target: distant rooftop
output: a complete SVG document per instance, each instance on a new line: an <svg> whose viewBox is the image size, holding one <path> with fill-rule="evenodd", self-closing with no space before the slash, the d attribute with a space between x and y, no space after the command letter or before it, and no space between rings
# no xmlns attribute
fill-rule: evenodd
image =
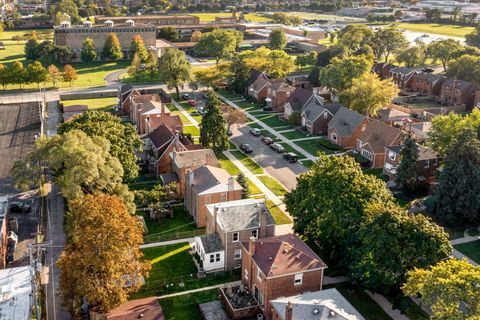
<svg viewBox="0 0 480 320"><path fill-rule="evenodd" d="M31 287L31 277L30 266L5 269L0 270L0 288L1 292L0 305L0 320L26 320L31 319L31 301L30 296L32 288Z"/></svg>

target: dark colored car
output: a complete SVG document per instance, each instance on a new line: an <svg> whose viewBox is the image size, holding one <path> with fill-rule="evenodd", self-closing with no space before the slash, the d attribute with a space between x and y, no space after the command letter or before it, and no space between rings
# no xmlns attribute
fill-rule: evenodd
<svg viewBox="0 0 480 320"><path fill-rule="evenodd" d="M281 145L277 143L274 143L270 145L270 148L276 152L279 153L284 153L285 151L284 147Z"/></svg>
<svg viewBox="0 0 480 320"><path fill-rule="evenodd" d="M11 202L9 205L10 212L13 213L28 213L31 211L31 207L29 205L19 202Z"/></svg>
<svg viewBox="0 0 480 320"><path fill-rule="evenodd" d="M291 163L294 163L298 161L298 156L296 154L292 153L285 153L283 156L284 159Z"/></svg>
<svg viewBox="0 0 480 320"><path fill-rule="evenodd" d="M261 138L261 142L267 145L270 145L274 143L274 141L269 137L262 136Z"/></svg>
<svg viewBox="0 0 480 320"><path fill-rule="evenodd" d="M252 147L248 144L241 144L239 147L243 152L249 154L247 153L252 153L253 151Z"/></svg>
<svg viewBox="0 0 480 320"><path fill-rule="evenodd" d="M190 95L186 93L185 93L181 95L181 98L184 100L189 100L190 99Z"/></svg>
<svg viewBox="0 0 480 320"><path fill-rule="evenodd" d="M250 134L252 134L254 136L260 136L261 132L259 129L255 128L250 128L249 130Z"/></svg>

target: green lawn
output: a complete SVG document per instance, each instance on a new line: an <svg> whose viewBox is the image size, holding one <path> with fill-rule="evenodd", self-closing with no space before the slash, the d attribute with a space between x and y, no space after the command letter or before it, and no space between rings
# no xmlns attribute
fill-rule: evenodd
<svg viewBox="0 0 480 320"><path fill-rule="evenodd" d="M315 162L311 160L304 160L300 162L302 163L302 166L303 164L306 168L310 169L313 166Z"/></svg>
<svg viewBox="0 0 480 320"><path fill-rule="evenodd" d="M456 245L454 245L455 250L456 249L467 256L474 261L480 264L480 241L478 240L474 241Z"/></svg>
<svg viewBox="0 0 480 320"><path fill-rule="evenodd" d="M240 170L234 165L232 161L230 161L223 153L219 155L217 155L217 158L222 168L224 168L230 175L235 176L239 174L240 174Z"/></svg>
<svg viewBox="0 0 480 320"><path fill-rule="evenodd" d="M288 125L288 123L282 121L278 118L278 114L276 113L274 114L264 115L256 118L261 121L268 126L273 128L278 127L284 127Z"/></svg>
<svg viewBox="0 0 480 320"><path fill-rule="evenodd" d="M465 37L465 35L473 31L475 27L461 26L452 25L421 23L399 23L398 26L401 29L405 29L410 31L437 34L448 36L461 37Z"/></svg>
<svg viewBox="0 0 480 320"><path fill-rule="evenodd" d="M366 174L368 174L373 175L382 180L386 182L388 181L388 177L387 176L383 174L383 168L368 168L362 167L363 172Z"/></svg>
<svg viewBox="0 0 480 320"><path fill-rule="evenodd" d="M276 205L270 200L266 200L266 204L275 221L276 225L287 224L292 223L291 219Z"/></svg>
<svg viewBox="0 0 480 320"><path fill-rule="evenodd" d="M320 138L318 139L314 139L299 141L297 141L294 143L301 147L314 156L318 156L318 152L322 152L327 154L331 154L336 152L334 151L340 151L340 150L337 146L333 145L328 141L324 139Z"/></svg>
<svg viewBox="0 0 480 320"><path fill-rule="evenodd" d="M193 136L198 136L200 135L200 131L197 126L192 125L188 125L183 127L183 133L187 134L191 134Z"/></svg>
<svg viewBox="0 0 480 320"><path fill-rule="evenodd" d="M204 319L200 312L198 308L198 302L202 303L211 301L219 299L219 293L218 289L214 289L205 291L174 297L162 299L159 301L163 311L165 319L172 320L202 320Z"/></svg>
<svg viewBox="0 0 480 320"><path fill-rule="evenodd" d="M219 94L223 96L228 99L235 99L242 98L242 95L238 94L234 92L233 91L220 89L219 91L218 89L218 94Z"/></svg>
<svg viewBox="0 0 480 320"><path fill-rule="evenodd" d="M27 39L32 30L16 30L12 31L6 31L0 32L0 41L3 42L5 46L5 50L0 50L0 63L7 64L16 61L25 61L24 51L24 47ZM46 40L53 40L53 34L52 30L48 29L49 30L36 30L37 33L41 41ZM15 36L25 37L21 40L11 40Z"/></svg>
<svg viewBox="0 0 480 320"><path fill-rule="evenodd" d="M302 132L298 130L293 130L295 131L284 132L286 133L280 133L288 139L291 140L305 138L307 137L306 133Z"/></svg>
<svg viewBox="0 0 480 320"><path fill-rule="evenodd" d="M178 205L173 207L173 218L168 217L162 218L160 221L156 220L151 220L148 215L148 213L141 213L144 217L149 233L149 234L166 233L164 234L171 233L198 230L195 224L193 219L182 205Z"/></svg>
<svg viewBox="0 0 480 320"><path fill-rule="evenodd" d="M262 194L262 192L249 178L245 177L247 183L250 190L250 194L253 195L257 195Z"/></svg>
<svg viewBox="0 0 480 320"><path fill-rule="evenodd" d="M235 151L230 151L246 168L254 174L260 174L264 173L263 169L253 160L247 155L242 152L238 150L233 150Z"/></svg>
<svg viewBox="0 0 480 320"><path fill-rule="evenodd" d="M301 12L289 11L284 13L291 15L296 15L300 16L304 19L317 19L340 22L350 22L350 23L354 22L358 23L359 22L366 22L366 19L362 18L353 17L341 16L330 14L323 14L311 12Z"/></svg>
<svg viewBox="0 0 480 320"><path fill-rule="evenodd" d="M264 183L266 187L270 189L275 195L280 196L284 196L287 192L287 191L278 181L273 178L269 176L265 175L266 176L258 176L259 180L263 183Z"/></svg>
<svg viewBox="0 0 480 320"><path fill-rule="evenodd" d="M62 100L62 102L64 106L78 105L87 105L89 109L89 110L108 111L113 111L113 107L117 105L118 101L118 98L114 97L110 97L112 98L98 98L90 99L68 100Z"/></svg>

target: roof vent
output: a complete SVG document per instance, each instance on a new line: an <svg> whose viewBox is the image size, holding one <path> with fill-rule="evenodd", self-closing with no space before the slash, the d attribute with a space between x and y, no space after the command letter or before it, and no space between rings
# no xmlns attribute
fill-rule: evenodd
<svg viewBox="0 0 480 320"><path fill-rule="evenodd" d="M272 260L273 258L271 256L267 259Z"/></svg>
<svg viewBox="0 0 480 320"><path fill-rule="evenodd" d="M83 23L83 27L87 28L91 28L92 26L92 22L90 21L84 21Z"/></svg>
<svg viewBox="0 0 480 320"><path fill-rule="evenodd" d="M135 24L135 22L133 20L129 19L130 20L126 20L125 23L127 26L133 27Z"/></svg>
<svg viewBox="0 0 480 320"><path fill-rule="evenodd" d="M333 317L331 318L336 317L336 312L334 311L330 311L329 313L330 317Z"/></svg>
<svg viewBox="0 0 480 320"><path fill-rule="evenodd" d="M71 23L68 21L62 21L60 24L61 27L63 28L67 28L71 27Z"/></svg>
<svg viewBox="0 0 480 320"><path fill-rule="evenodd" d="M320 301L318 300L313 300L312 303L315 304L320 304Z"/></svg>
<svg viewBox="0 0 480 320"><path fill-rule="evenodd" d="M284 254L288 253L288 250L287 249L283 249L282 253Z"/></svg>
<svg viewBox="0 0 480 320"><path fill-rule="evenodd" d="M320 311L318 310L320 309L317 308L313 309L313 313L314 315L318 315Z"/></svg>
<svg viewBox="0 0 480 320"><path fill-rule="evenodd" d="M114 26L114 22L111 20L107 20L106 22L105 20L105 25L109 27L113 27Z"/></svg>

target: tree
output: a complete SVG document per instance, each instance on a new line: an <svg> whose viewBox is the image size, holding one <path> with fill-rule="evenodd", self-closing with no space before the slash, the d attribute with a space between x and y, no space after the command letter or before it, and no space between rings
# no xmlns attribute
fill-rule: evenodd
<svg viewBox="0 0 480 320"><path fill-rule="evenodd" d="M361 48L367 45L368 46L373 47L373 40L375 35L371 28L366 25L360 24L351 24L353 25L348 25L337 33L337 47L342 48L348 52L355 52Z"/></svg>
<svg viewBox="0 0 480 320"><path fill-rule="evenodd" d="M75 117L73 120L63 123L58 130L59 134L63 134L75 130L80 130L91 137L102 137L109 141L110 145L109 151L111 155L119 160L123 168L124 176L123 174L124 181L133 181L138 175L138 169L136 152L140 150L142 146L142 142L139 138L134 126L128 123L122 122L120 118L107 112L97 111L91 111Z"/></svg>
<svg viewBox="0 0 480 320"><path fill-rule="evenodd" d="M361 76L365 73L370 72L373 66L373 62L364 56L349 56L342 58L334 57L329 65L322 69L320 73L320 83L329 89L334 92L340 92L351 87L352 85L352 80Z"/></svg>
<svg viewBox="0 0 480 320"><path fill-rule="evenodd" d="M40 83L46 81L48 77L48 75L47 71L40 62L36 61L34 61L34 62L28 65L26 71L27 79L27 83L36 83L39 88Z"/></svg>
<svg viewBox="0 0 480 320"><path fill-rule="evenodd" d="M147 207L150 208L154 208L158 210L163 209L161 202L166 199L167 191L172 187L168 185L164 186L160 184L156 184L151 188L147 190L134 190L134 200L136 205L141 208Z"/></svg>
<svg viewBox="0 0 480 320"><path fill-rule="evenodd" d="M480 313L480 291L477 286L480 282L480 267L473 266L467 260L458 260L454 258L439 262L428 269L415 269L409 272L407 282L403 285L402 289L405 295L416 296L433 311L433 317L436 319L447 320L454 319L477 320Z"/></svg>
<svg viewBox="0 0 480 320"><path fill-rule="evenodd" d="M80 17L78 13L78 8L74 1L70 0L61 0L57 5L55 8L55 12L57 13L61 13L66 14L70 17L72 23L77 23L81 21Z"/></svg>
<svg viewBox="0 0 480 320"><path fill-rule="evenodd" d="M207 88L214 88L222 82L222 80L226 79L228 75L225 71L229 69L229 65L221 63L221 64L217 66L213 66L199 69L194 72L194 77L199 84L207 87Z"/></svg>
<svg viewBox="0 0 480 320"><path fill-rule="evenodd" d="M168 41L174 42L178 40L178 34L177 30L173 27L163 27L162 29L161 27L158 33L158 38L167 40Z"/></svg>
<svg viewBox="0 0 480 320"><path fill-rule="evenodd" d="M390 103L394 97L398 95L399 89L390 79L381 80L375 73L365 73L358 78L353 79L351 88L345 90L340 93L340 101L351 109L368 116L375 116L378 110Z"/></svg>
<svg viewBox="0 0 480 320"><path fill-rule="evenodd" d="M303 69L304 67L311 66L315 65L315 64L317 60L317 53L313 51L308 53L298 55L295 60L295 64L300 68L298 69Z"/></svg>
<svg viewBox="0 0 480 320"><path fill-rule="evenodd" d="M442 64L445 72L447 70L447 65L450 60L455 56L456 52L462 50L462 45L456 40L450 38L442 40L431 42L427 47L427 54L435 61L440 60Z"/></svg>
<svg viewBox="0 0 480 320"><path fill-rule="evenodd" d="M208 100L205 106L205 113L200 124L200 143L206 147L210 147L217 153L228 149L229 143L225 119L223 117L220 108L221 103L216 93L213 90L209 95Z"/></svg>
<svg viewBox="0 0 480 320"><path fill-rule="evenodd" d="M467 44L475 47L480 48L480 26L479 24L472 32L465 35L466 41Z"/></svg>
<svg viewBox="0 0 480 320"><path fill-rule="evenodd" d="M237 32L232 30L216 29L211 32L204 33L199 41L196 46L196 50L201 52L205 52L209 56L215 58L217 66L220 60L228 58L234 53L236 49L243 39L244 38L240 39Z"/></svg>
<svg viewBox="0 0 480 320"><path fill-rule="evenodd" d="M147 276L150 268L150 263L142 259L143 255L139 247L143 242L143 229L137 218L130 214L120 198L103 194L97 193L92 195L87 195L69 202L68 225L68 234L72 240L66 246L57 263L61 271L60 282L64 305L75 317L79 317L83 299L87 300L91 308L105 313L117 306L127 301L130 294L139 290L142 285L142 277Z"/></svg>
<svg viewBox="0 0 480 320"><path fill-rule="evenodd" d="M33 31L31 36L26 43L24 51L25 51L25 56L27 60L35 60L39 57L37 55L38 45L39 47L37 32Z"/></svg>
<svg viewBox="0 0 480 320"><path fill-rule="evenodd" d="M410 215L397 205L389 205L373 203L366 210L366 218L359 231L360 245L356 251L356 257L351 268L351 274L354 279L361 282L369 289L386 293L404 283L407 272L416 267L425 268L449 256L452 251L452 246L449 241L447 233L441 228L423 215Z"/></svg>
<svg viewBox="0 0 480 320"><path fill-rule="evenodd" d="M141 61L138 55L138 54L135 53L131 62L131 64L128 70L128 75L132 77L138 78L139 76L139 70L141 63Z"/></svg>
<svg viewBox="0 0 480 320"><path fill-rule="evenodd" d="M467 55L463 55L458 58L450 62L447 72L447 76L472 82L480 86L480 56Z"/></svg>
<svg viewBox="0 0 480 320"><path fill-rule="evenodd" d="M91 62L96 60L97 58L97 54L94 43L93 39L88 37L89 38L86 38L82 46L81 53L81 60L84 62Z"/></svg>
<svg viewBox="0 0 480 320"><path fill-rule="evenodd" d="M248 119L248 117L240 110L232 107L226 104L222 104L224 105L221 105L221 110L223 114L225 121L227 125L227 132L230 131L231 126L235 124L244 124Z"/></svg>
<svg viewBox="0 0 480 320"><path fill-rule="evenodd" d="M0 84L2 85L3 89L4 90L5 90L7 85L11 83L11 80L9 76L9 71L7 67L4 66L6 65L0 64Z"/></svg>
<svg viewBox="0 0 480 320"><path fill-rule="evenodd" d="M251 193L250 190L249 186L243 173L240 173L237 177L237 181L243 189L242 190L242 199L247 199L249 198Z"/></svg>
<svg viewBox="0 0 480 320"><path fill-rule="evenodd" d="M426 56L426 47L423 45L417 45L406 49L400 52L396 57L396 61L400 63L404 63L406 67L412 68L419 67L423 66L425 64Z"/></svg>
<svg viewBox="0 0 480 320"><path fill-rule="evenodd" d="M132 59L136 53L137 54L139 59L143 62L146 62L149 57L149 55L144 43L143 38L139 35L135 35L132 39L131 47L130 51Z"/></svg>
<svg viewBox="0 0 480 320"><path fill-rule="evenodd" d="M452 19L454 22L457 21L458 16L461 14L462 9L463 8L459 6L455 6L452 11Z"/></svg>
<svg viewBox="0 0 480 320"><path fill-rule="evenodd" d="M8 76L10 80L9 83L14 84L18 84L21 89L22 85L22 84L26 82L26 72L23 65L20 61L15 61L9 66L8 71Z"/></svg>
<svg viewBox="0 0 480 320"><path fill-rule="evenodd" d="M177 49L173 48L167 48L159 60L158 65L160 80L165 82L169 88L175 88L176 92L177 98L179 97L180 93L179 87L190 80L191 76L191 66L185 57L185 53Z"/></svg>
<svg viewBox="0 0 480 320"><path fill-rule="evenodd" d="M294 112L289 115L288 119L288 123L293 126L299 126L301 123L301 113L297 111Z"/></svg>
<svg viewBox="0 0 480 320"><path fill-rule="evenodd" d="M118 60L123 58L123 54L119 39L115 33L110 33L105 41L105 43L103 49L103 54L106 58L114 60Z"/></svg>
<svg viewBox="0 0 480 320"><path fill-rule="evenodd" d="M49 79L52 83L53 87L56 87L57 82L60 80L61 76L61 74L59 70L56 66L52 64L53 65L48 66L47 72L48 74L48 81Z"/></svg>
<svg viewBox="0 0 480 320"><path fill-rule="evenodd" d="M408 48L408 41L405 37L402 32L397 29L392 27L387 27L389 28L384 28L377 31L374 37L373 42L374 43L373 47L377 57L384 56L384 61L387 62L390 55L394 53L400 52Z"/></svg>
<svg viewBox="0 0 480 320"><path fill-rule="evenodd" d="M319 245L320 255L333 263L340 263L344 266L348 266L351 261L351 254L350 249L358 246L358 240L355 235L364 219L366 206L371 202L388 203L393 202L393 197L383 181L372 175L364 174L358 163L351 157L347 156L331 157L321 154L319 158L311 168L311 170L297 177L297 187L285 195L287 210L294 218L294 230L301 235Z"/></svg>
<svg viewBox="0 0 480 320"><path fill-rule="evenodd" d="M436 201L435 206L435 215L443 222L450 225L474 225L480 223L480 184L477 182L480 181L480 142L477 136L477 132L471 129L464 129L460 134L455 141L448 149L444 161L444 166L439 178L439 183L438 190L435 196Z"/></svg>
<svg viewBox="0 0 480 320"><path fill-rule="evenodd" d="M285 32L283 28L275 28L270 32L269 37L269 47L272 49L277 50L281 50L285 49L287 42L287 38Z"/></svg>
<svg viewBox="0 0 480 320"><path fill-rule="evenodd" d="M77 72L76 71L74 67L69 64L66 64L64 67L64 71L62 76L64 82L69 82L70 86L72 86L73 81L77 80L78 78Z"/></svg>
<svg viewBox="0 0 480 320"><path fill-rule="evenodd" d="M402 187L403 191L407 193L413 191L417 185L417 181L416 164L419 157L419 150L417 145L414 139L410 135L404 140L404 145L400 153L400 164L397 171L396 182L398 185Z"/></svg>
<svg viewBox="0 0 480 320"><path fill-rule="evenodd" d="M192 42L196 42L200 41L201 38L203 34L202 33L200 30L196 30L192 33L190 41Z"/></svg>

